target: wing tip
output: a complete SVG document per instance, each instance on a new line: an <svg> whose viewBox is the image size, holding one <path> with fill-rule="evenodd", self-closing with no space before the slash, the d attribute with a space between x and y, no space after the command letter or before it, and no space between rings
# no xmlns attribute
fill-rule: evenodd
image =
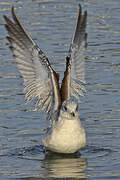
<svg viewBox="0 0 120 180"><path fill-rule="evenodd" d="M80 3L78 4L79 12L80 14L82 10L82 7Z"/></svg>
<svg viewBox="0 0 120 180"><path fill-rule="evenodd" d="M15 9L14 6L12 6L11 11L12 15L16 14L15 13Z"/></svg>
<svg viewBox="0 0 120 180"><path fill-rule="evenodd" d="M79 10L78 9L78 14L76 20L76 25L72 40L72 43L77 43L75 44L79 43L79 40L77 40L87 32L84 31L86 31L87 17L87 10L84 11L84 13L82 13L82 8L81 4L78 4Z"/></svg>
<svg viewBox="0 0 120 180"><path fill-rule="evenodd" d="M7 17L6 15L3 15L4 20L6 21Z"/></svg>
<svg viewBox="0 0 120 180"><path fill-rule="evenodd" d="M13 5L11 8L11 11L12 15L15 15L15 9ZM9 19L6 15L3 15L3 18L5 19L6 23Z"/></svg>
<svg viewBox="0 0 120 180"><path fill-rule="evenodd" d="M17 22L18 24L18 18L16 14L15 8L16 7L12 6L11 11L11 13L15 23Z"/></svg>

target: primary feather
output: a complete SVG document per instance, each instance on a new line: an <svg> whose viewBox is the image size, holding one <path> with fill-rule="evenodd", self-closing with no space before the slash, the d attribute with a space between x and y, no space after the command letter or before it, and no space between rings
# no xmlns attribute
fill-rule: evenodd
<svg viewBox="0 0 120 180"><path fill-rule="evenodd" d="M54 88L53 83L52 73L54 72L47 58L40 48L35 43L30 36L25 30L23 26L20 22L15 12L14 7L12 7L12 16L14 21L13 23L10 19L5 16L4 17L6 24L5 26L7 30L9 35L7 38L10 43L10 48L12 51L19 69L24 79L25 89L24 89L26 93L26 97L28 101L31 101L33 98L38 97L38 101L37 101L36 105L41 107L41 109L43 109L48 113L49 113L53 105L54 99L55 97L53 89ZM55 77L55 72L54 75Z"/></svg>
<svg viewBox="0 0 120 180"><path fill-rule="evenodd" d="M79 100L79 96L81 96L83 95L83 91L85 91L85 89L83 85L81 84L85 83L85 70L84 65L85 57L85 53L87 45L87 39L86 28L87 16L87 12L86 10L82 16L82 10L81 5L79 5L79 9L77 19L75 31L73 35L72 43L70 46L69 52L67 57L66 58L66 69L63 81L62 80L61 95L67 88L67 93L66 95L62 95L62 98L64 100L68 99L72 96L73 96Z"/></svg>

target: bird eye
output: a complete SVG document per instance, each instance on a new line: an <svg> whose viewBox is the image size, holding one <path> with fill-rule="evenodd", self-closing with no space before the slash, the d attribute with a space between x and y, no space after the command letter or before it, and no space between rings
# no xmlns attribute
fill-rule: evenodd
<svg viewBox="0 0 120 180"><path fill-rule="evenodd" d="M78 106L77 104L76 111L78 111Z"/></svg>
<svg viewBox="0 0 120 180"><path fill-rule="evenodd" d="M63 108L64 111L67 111L67 107L65 105Z"/></svg>

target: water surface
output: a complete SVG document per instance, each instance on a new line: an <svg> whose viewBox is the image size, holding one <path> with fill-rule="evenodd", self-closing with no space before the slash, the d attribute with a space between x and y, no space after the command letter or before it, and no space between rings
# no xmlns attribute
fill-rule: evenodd
<svg viewBox="0 0 120 180"><path fill-rule="evenodd" d="M62 179L66 178L91 179L119 179L120 175L120 0L100 0L64 0L60 1L56 0L36 0L22 1L8 0L4 1L0 0L0 179L12 179L16 178L21 179L32 179L49 178L54 179L58 178ZM80 110L80 115L82 122L86 129L87 135L87 146L80 153L70 156L62 156L55 154L49 154L45 155L44 147L41 144L41 139L46 126L45 116L43 112L35 111L33 104L27 105L23 91L23 80L19 72L13 59L12 54L8 48L8 43L5 37L7 34L4 27L4 23L3 14L7 15L11 18L10 10L12 6L15 6L18 16L40 48L46 53L55 70L59 72L62 78L65 64L64 60L67 53L74 29L78 3L81 3L84 9L88 11L88 23L87 27L88 37L88 48L86 54L85 66L86 70L86 86L87 92L85 97L80 100L82 100L79 106Z"/></svg>

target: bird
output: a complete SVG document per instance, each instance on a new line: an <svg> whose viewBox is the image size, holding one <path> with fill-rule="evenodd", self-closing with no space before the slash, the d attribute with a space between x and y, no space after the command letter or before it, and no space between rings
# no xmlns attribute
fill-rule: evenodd
<svg viewBox="0 0 120 180"><path fill-rule="evenodd" d="M26 98L28 102L37 97L37 101L35 107L39 108L40 110L44 110L50 123L42 140L45 149L56 153L71 154L76 152L85 147L86 143L86 134L85 129L81 123L79 116L78 104L79 104L80 97L84 95L85 87L84 88L85 80L85 67L84 69L85 54L87 46L87 35L86 31L87 17L87 11L82 12L82 8L80 4L78 6L78 14L76 19L76 23L75 30L73 34L72 41L69 48L67 56L65 58L66 66L63 79L61 83L59 81L59 74L55 71L50 62L45 54L38 46L33 40L20 21L17 15L14 7L11 8L12 20L11 20L5 15L3 16L5 20L5 27L8 33L7 39L9 42L9 47L12 52L17 65L20 72L24 80L24 90Z"/></svg>

